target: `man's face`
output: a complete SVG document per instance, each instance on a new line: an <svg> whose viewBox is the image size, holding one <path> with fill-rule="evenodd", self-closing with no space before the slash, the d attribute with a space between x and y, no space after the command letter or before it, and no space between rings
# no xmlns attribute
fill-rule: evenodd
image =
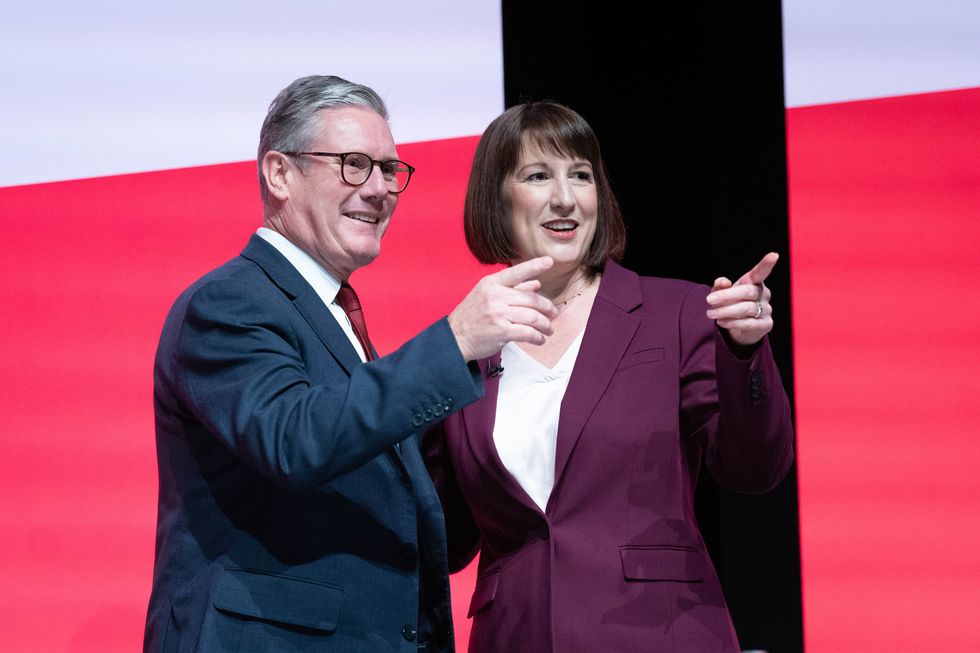
<svg viewBox="0 0 980 653"><path fill-rule="evenodd" d="M346 280L353 271L372 262L380 252L380 242L397 203L397 195L389 192L380 170L374 169L364 185L356 186L345 183L341 176L341 160L337 157L307 157L307 169L304 174L292 161L288 200L284 204L277 230L315 259L340 281ZM380 115L368 107L348 106L319 111L316 118L307 151L334 152L361 152L376 160L397 160L396 148L388 125Z"/></svg>

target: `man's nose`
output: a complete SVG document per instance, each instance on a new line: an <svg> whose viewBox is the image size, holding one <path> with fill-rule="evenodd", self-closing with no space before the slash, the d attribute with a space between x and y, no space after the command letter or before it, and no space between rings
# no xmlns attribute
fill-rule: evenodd
<svg viewBox="0 0 980 653"><path fill-rule="evenodd" d="M384 198L389 193L388 182L385 180L379 164L372 164L372 168L370 173L364 184L360 186L361 192L364 197L379 198Z"/></svg>

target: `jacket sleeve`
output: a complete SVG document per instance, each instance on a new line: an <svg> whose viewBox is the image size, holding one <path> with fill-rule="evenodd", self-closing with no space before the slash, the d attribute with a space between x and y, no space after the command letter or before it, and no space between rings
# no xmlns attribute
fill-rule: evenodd
<svg viewBox="0 0 980 653"><path fill-rule="evenodd" d="M189 299L172 354L176 390L184 406L210 433L245 462L284 487L295 489L314 487L361 466L421 428L420 415L450 412L475 400L482 394L482 381L471 373L460 353L446 319L439 320L390 355L355 367L350 376L338 372L328 384L311 382L295 324L282 315L293 308L286 302L274 300L241 278L225 278L201 285ZM324 347L322 356L331 356Z"/></svg>
<svg viewBox="0 0 980 653"><path fill-rule="evenodd" d="M447 443L447 431L455 426L457 417L453 416L429 429L424 435L422 449L425 463L441 502L445 517L448 551L449 572L454 573L463 569L474 559L480 548L481 534L469 506L458 485Z"/></svg>
<svg viewBox="0 0 980 653"><path fill-rule="evenodd" d="M742 359L729 348L719 328L705 316L707 287L698 285L688 292L680 310L681 366L681 430L702 448L707 469L720 484L734 491L762 493L772 489L784 478L794 460L793 433L789 402L766 337Z"/></svg>

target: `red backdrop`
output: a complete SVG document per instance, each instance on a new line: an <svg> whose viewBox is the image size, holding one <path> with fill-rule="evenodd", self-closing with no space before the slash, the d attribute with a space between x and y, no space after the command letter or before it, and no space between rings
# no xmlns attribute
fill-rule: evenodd
<svg viewBox="0 0 980 653"><path fill-rule="evenodd" d="M980 89L794 109L788 112L792 252L806 638L808 651L980 651L980 403L980 308L974 288L980 263ZM138 651L152 563L156 486L151 406L151 361L160 327L171 301L191 280L237 253L260 220L253 164L244 163L0 189L5 245L0 261L0 530L0 648L5 651ZM400 203L378 262L355 276L376 345L386 352L446 312L485 271L466 254L460 227L462 195L475 138L403 145L399 153L422 170ZM463 613L473 575L454 577L456 621L461 640L469 629Z"/></svg>
<svg viewBox="0 0 980 653"><path fill-rule="evenodd" d="M156 472L152 409L152 360L164 316L180 291L200 275L238 253L261 220L254 162L0 189L0 215L4 215L4 252L0 262L0 304L3 308L0 360L0 565L0 648L4 651L126 652L139 650L151 576L156 508ZM448 312L480 276L490 271L475 263L463 244L461 218L463 194L476 137L402 145L398 154L419 169L394 216L377 262L354 276L376 346L384 354ZM466 571L453 579L458 636L463 643L469 631L464 611L473 575Z"/></svg>
<svg viewBox="0 0 980 653"><path fill-rule="evenodd" d="M807 652L874 651L980 651L980 400L980 298L976 290L980 262L980 88L795 109L788 111L792 269L805 632Z"/></svg>

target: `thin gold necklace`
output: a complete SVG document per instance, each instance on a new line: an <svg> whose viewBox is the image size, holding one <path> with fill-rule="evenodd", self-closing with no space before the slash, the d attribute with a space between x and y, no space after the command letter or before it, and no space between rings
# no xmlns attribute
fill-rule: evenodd
<svg viewBox="0 0 980 653"><path fill-rule="evenodd" d="M572 301L583 294L585 290L589 289L596 279L598 279L600 275L596 275L596 277L589 280L584 287L583 287L576 293L564 300L554 302L556 309L560 312Z"/></svg>

